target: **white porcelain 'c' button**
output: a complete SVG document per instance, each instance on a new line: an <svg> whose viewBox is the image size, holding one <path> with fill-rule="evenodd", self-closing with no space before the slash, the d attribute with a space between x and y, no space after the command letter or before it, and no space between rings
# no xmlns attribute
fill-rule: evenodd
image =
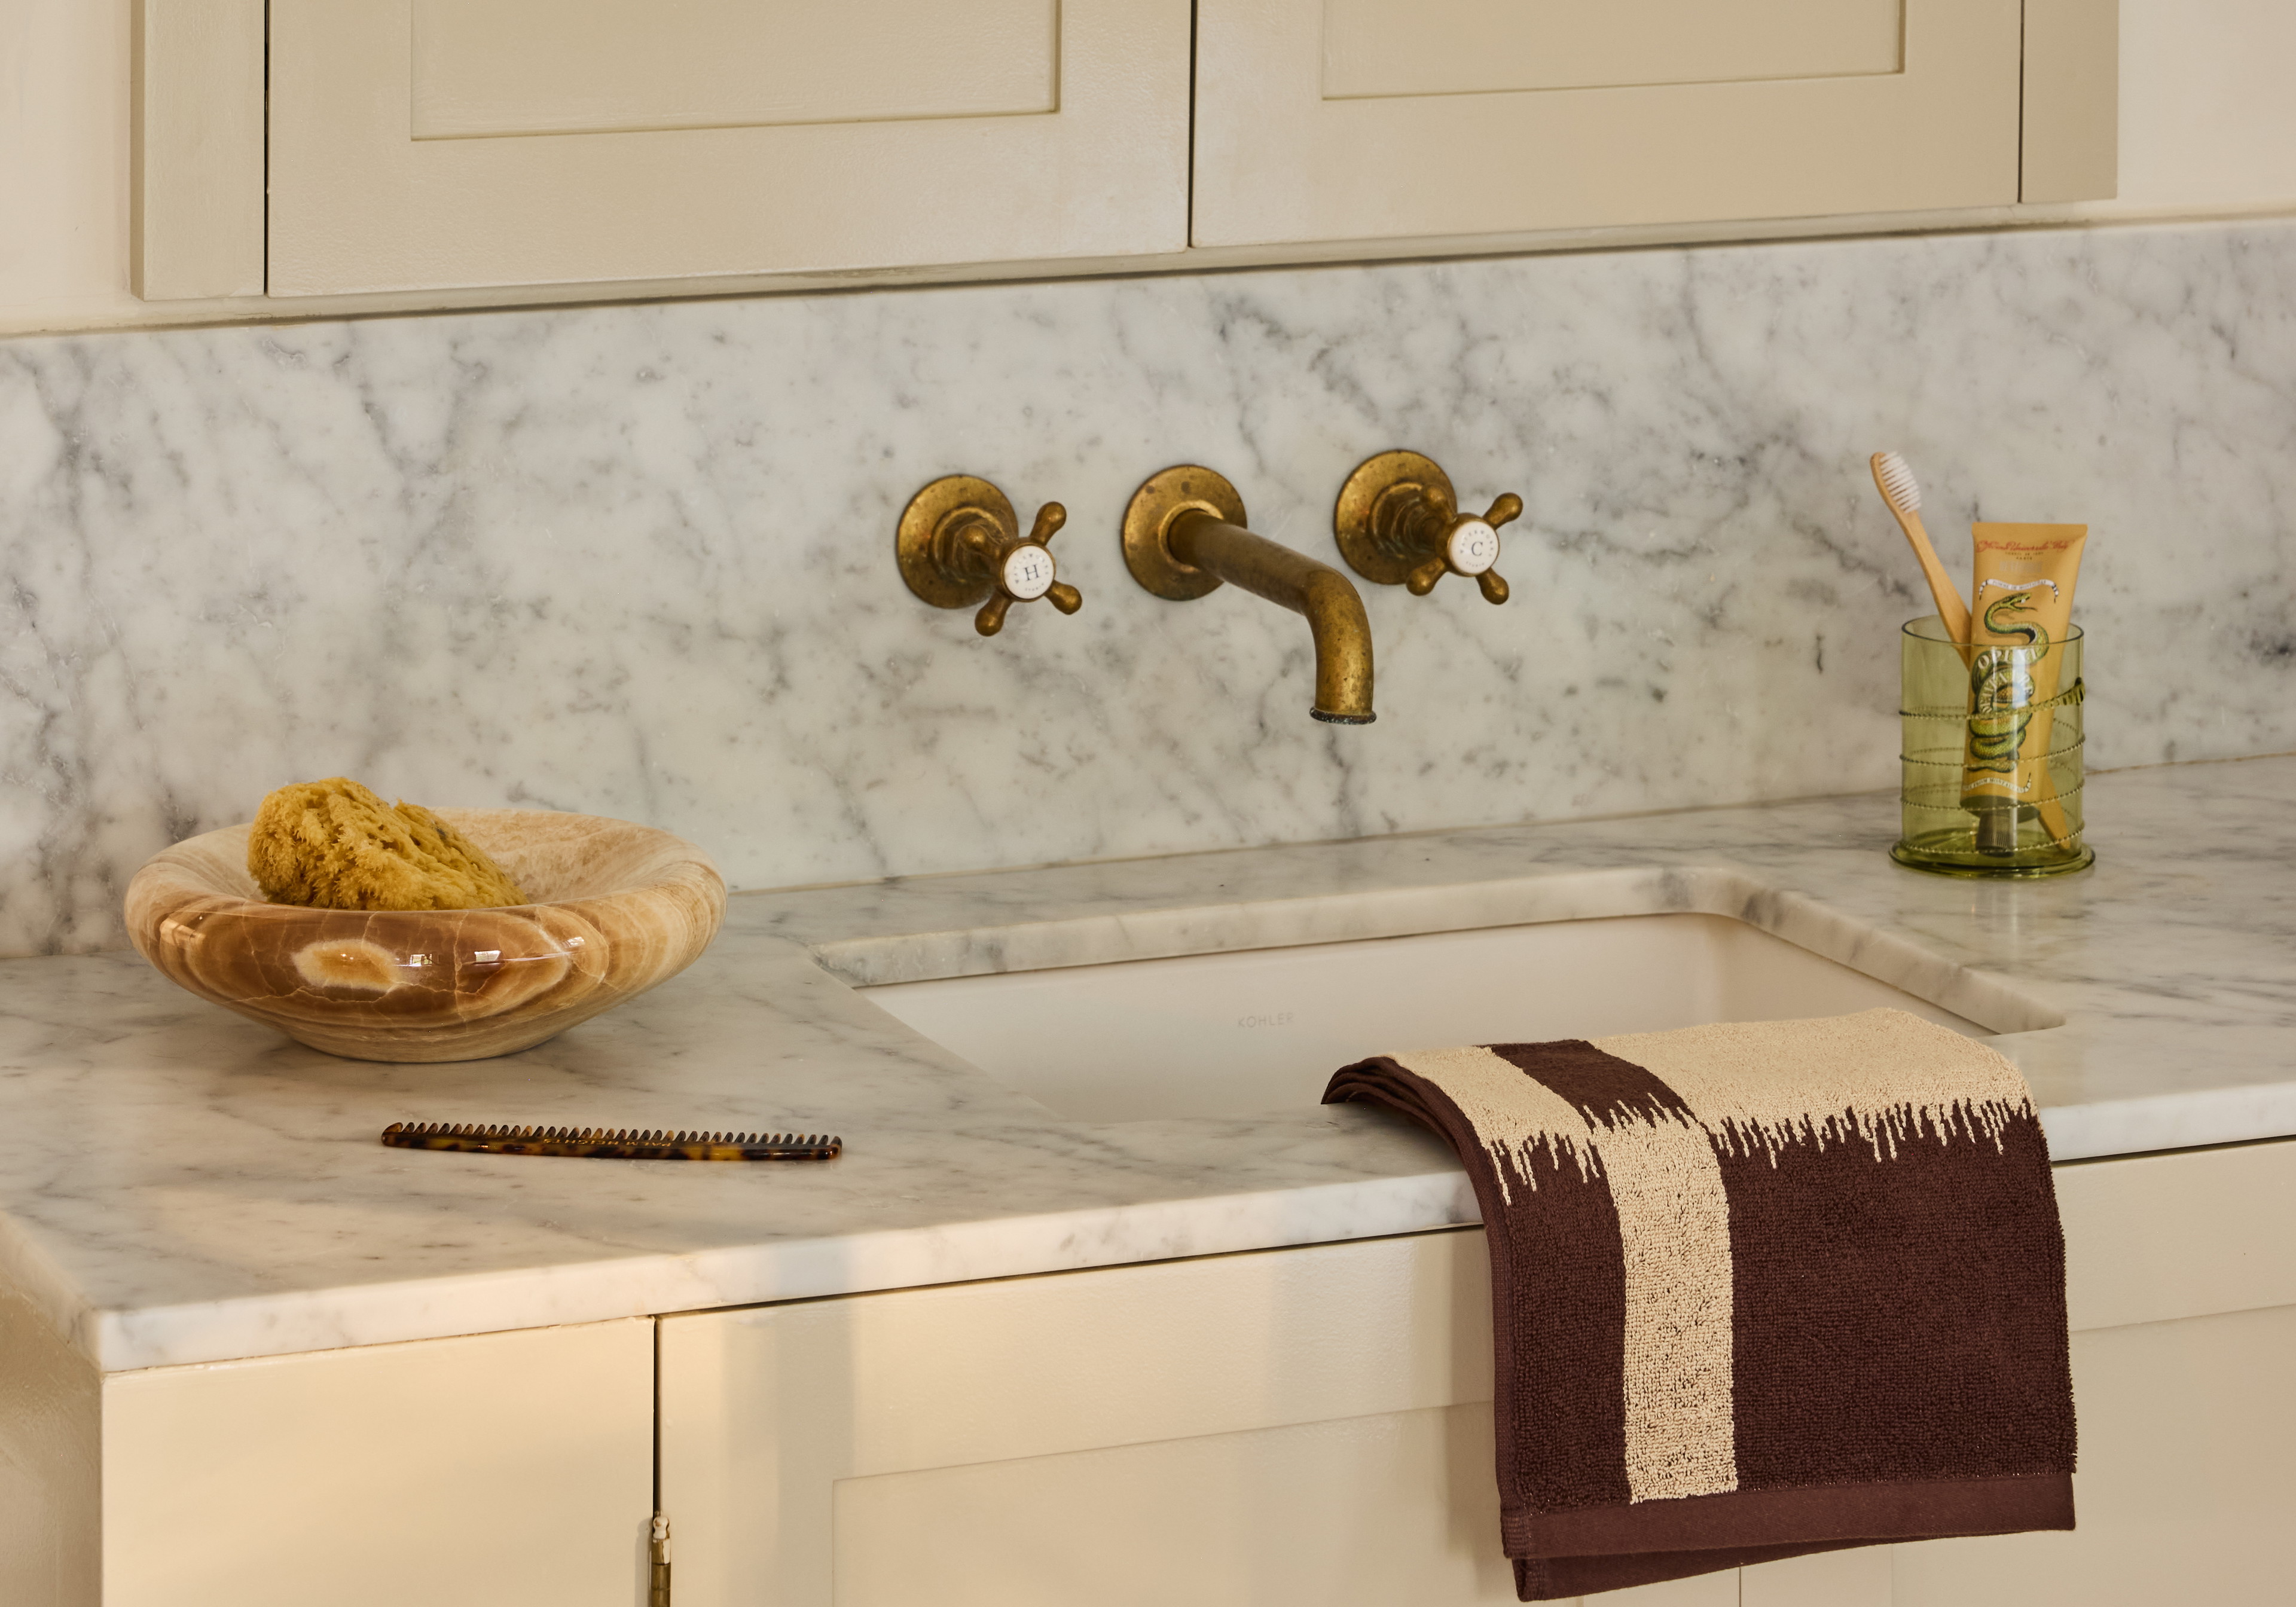
<svg viewBox="0 0 2296 1607"><path fill-rule="evenodd" d="M1051 554L1042 545L1024 545L1015 548L1004 558L1002 587L1018 601L1030 601L1042 597L1053 585L1055 578L1055 566Z"/></svg>
<svg viewBox="0 0 2296 1607"><path fill-rule="evenodd" d="M1479 575L1494 566L1500 551L1500 538L1494 526L1480 518L1471 518L1459 521L1447 536L1447 556L1453 571L1466 576Z"/></svg>

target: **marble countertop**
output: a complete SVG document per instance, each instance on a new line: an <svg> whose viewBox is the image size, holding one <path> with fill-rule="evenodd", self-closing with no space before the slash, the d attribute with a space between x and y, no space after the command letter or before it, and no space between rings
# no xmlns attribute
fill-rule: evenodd
<svg viewBox="0 0 2296 1607"><path fill-rule="evenodd" d="M2054 882L1998 885L1930 877L1888 863L1895 799L1877 795L1560 824L1496 828L738 896L717 945L690 971L636 1002L518 1056L448 1066L340 1062L180 993L129 953L0 963L0 1287L29 1300L109 1372L1386 1234L1474 1221L1465 1178L1436 1141L1368 1107L1308 1108L1262 1117L1082 1124L1062 1119L908 1030L850 985L1582 915L1693 910L1738 917L1978 1019L2063 1018L1993 1040L2024 1067L2060 1161L2296 1134L2296 757L2118 773L2093 779L2087 799L2095 868ZM398 1152L375 1143L389 1121L408 1119L838 1131L849 1151L834 1163L750 1166L556 1161Z"/></svg>

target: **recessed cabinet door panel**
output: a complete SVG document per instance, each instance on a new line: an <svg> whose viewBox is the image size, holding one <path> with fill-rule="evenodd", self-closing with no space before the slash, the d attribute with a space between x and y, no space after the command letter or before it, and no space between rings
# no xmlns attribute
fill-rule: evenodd
<svg viewBox="0 0 2296 1607"><path fill-rule="evenodd" d="M2080 1442L2076 1530L1934 1541L1895 1548L1893 1607L2147 1607L2286 1603L2292 1596L2284 1528L2296 1505L2296 1307L2075 1333L2071 1357Z"/></svg>
<svg viewBox="0 0 2296 1607"><path fill-rule="evenodd" d="M1513 1602L1512 1571L1499 1550L1492 1446L1488 1259L1480 1233L1453 1233L901 1291L664 1319L660 1344L660 1496L673 1526L679 1607L912 1607L919 1602L1003 1607L1238 1607L1294 1600L1331 1607Z"/></svg>
<svg viewBox="0 0 2296 1607"><path fill-rule="evenodd" d="M268 289L273 296L892 267L1176 251L1186 243L1188 0L272 0Z"/></svg>
<svg viewBox="0 0 2296 1607"><path fill-rule="evenodd" d="M102 1604L111 1607L625 1607L643 1597L645 1531L652 1507L653 1333L644 1319L625 1320L117 1373L102 1382L101 1447Z"/></svg>
<svg viewBox="0 0 2296 1607"><path fill-rule="evenodd" d="M413 0L412 134L421 139L1040 114L1058 111L1059 0L944 0L925 7L906 0Z"/></svg>
<svg viewBox="0 0 2296 1607"><path fill-rule="evenodd" d="M1904 0L1710 0L1687 7L1678 0L1547 0L1495 5L1488 0L1326 0L1324 37L1325 97L1344 98L1760 80L1896 73L1903 64Z"/></svg>
<svg viewBox="0 0 2296 1607"><path fill-rule="evenodd" d="M2015 0L1200 0L1193 239L1200 245L1398 238L2005 204L2018 200L2021 9Z"/></svg>

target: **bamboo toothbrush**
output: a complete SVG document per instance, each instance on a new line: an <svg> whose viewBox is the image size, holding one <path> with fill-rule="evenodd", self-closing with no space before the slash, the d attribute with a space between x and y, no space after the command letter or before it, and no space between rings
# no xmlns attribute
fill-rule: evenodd
<svg viewBox="0 0 2296 1607"><path fill-rule="evenodd" d="M1906 459L1895 451L1884 451L1873 455L1869 463L1879 492L1903 530L1924 573L1942 622L1953 642L1965 645L1972 641L1972 617L1934 551L1918 515L1921 500L1920 488Z"/></svg>

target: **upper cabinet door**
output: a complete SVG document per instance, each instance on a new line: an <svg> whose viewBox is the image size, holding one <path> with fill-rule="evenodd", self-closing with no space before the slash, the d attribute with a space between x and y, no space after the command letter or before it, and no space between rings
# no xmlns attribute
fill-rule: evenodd
<svg viewBox="0 0 2296 1607"><path fill-rule="evenodd" d="M270 0L267 289L273 296L950 265L1177 251L1186 245L1190 0Z"/></svg>
<svg viewBox="0 0 2296 1607"><path fill-rule="evenodd" d="M2009 204L2019 200L2021 9L2017 0L1200 0L1193 242L1206 246L1497 233Z"/></svg>

